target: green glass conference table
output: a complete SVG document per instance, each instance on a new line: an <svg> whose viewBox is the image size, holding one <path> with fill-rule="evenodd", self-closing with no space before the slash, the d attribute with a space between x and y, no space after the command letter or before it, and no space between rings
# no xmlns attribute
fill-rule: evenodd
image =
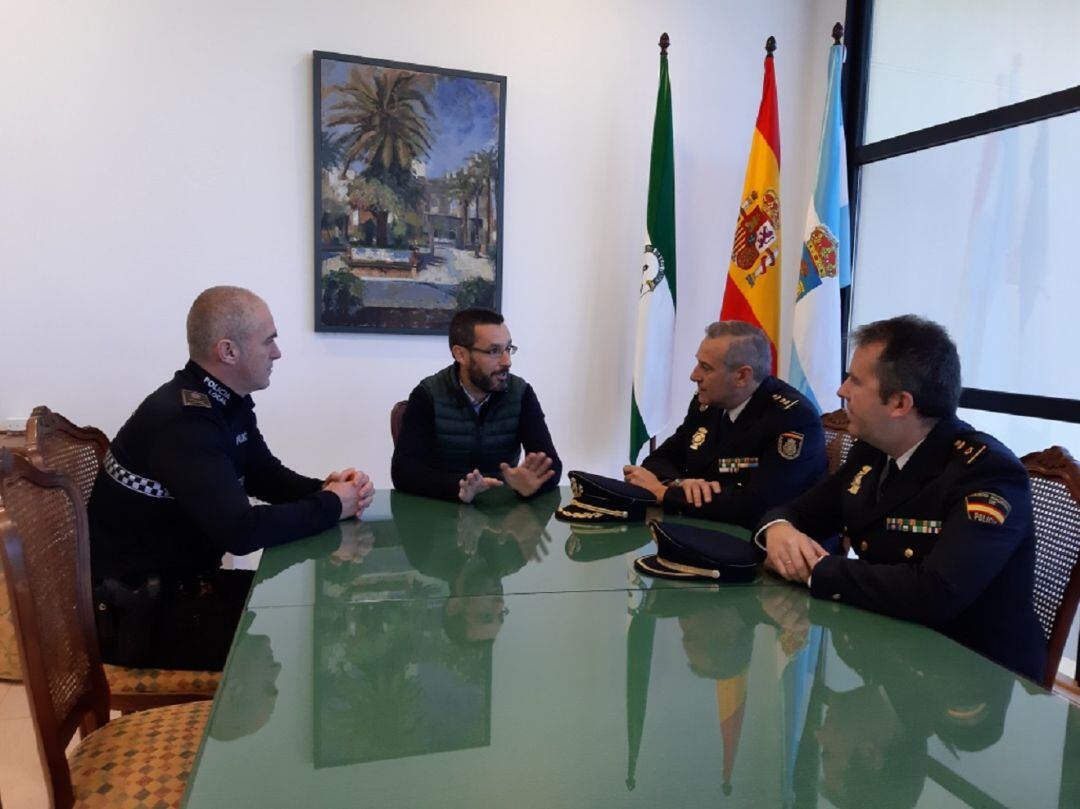
<svg viewBox="0 0 1080 809"><path fill-rule="evenodd" d="M185 797L186 807L542 807L705 806L762 807L1079 807L1080 711L928 629L807 596L806 592L767 576L748 584L684 583L640 577L631 561L651 548L644 525L577 528L552 519L559 492L525 503L504 496L468 508L382 491L364 519L264 554Z"/></svg>

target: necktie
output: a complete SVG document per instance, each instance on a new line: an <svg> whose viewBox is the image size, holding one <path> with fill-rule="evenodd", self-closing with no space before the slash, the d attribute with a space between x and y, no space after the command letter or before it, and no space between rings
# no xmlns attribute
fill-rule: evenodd
<svg viewBox="0 0 1080 809"><path fill-rule="evenodd" d="M878 493L878 500L882 497L886 491L893 483L896 477L899 473L899 469L894 459L890 458L887 465L883 471L882 476L879 480Z"/></svg>

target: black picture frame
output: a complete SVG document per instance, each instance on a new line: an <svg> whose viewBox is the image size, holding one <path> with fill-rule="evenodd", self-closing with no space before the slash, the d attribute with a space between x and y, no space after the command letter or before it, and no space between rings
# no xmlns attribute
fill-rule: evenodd
<svg viewBox="0 0 1080 809"><path fill-rule="evenodd" d="M314 319L316 332L360 332L414 334L445 334L454 311L473 305L501 309L506 105L506 77L327 52L313 51L314 195Z"/></svg>

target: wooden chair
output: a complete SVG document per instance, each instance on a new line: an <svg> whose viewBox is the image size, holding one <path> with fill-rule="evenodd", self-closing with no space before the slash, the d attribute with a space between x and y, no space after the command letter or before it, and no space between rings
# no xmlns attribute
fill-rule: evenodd
<svg viewBox="0 0 1080 809"><path fill-rule="evenodd" d="M34 407L27 424L27 441L26 452L31 462L39 468L65 475L74 482L84 506L88 505L95 480L109 446L109 440L103 432L93 427L78 427L61 415L44 406ZM213 698L221 677L220 672L133 668L111 665L104 665L110 689L112 709L127 712L183 702Z"/></svg>
<svg viewBox="0 0 1080 809"><path fill-rule="evenodd" d="M1062 654L1080 599L1080 465L1063 447L1054 446L1043 451L1027 454L1021 459L1031 476L1036 541L1035 608L1048 642L1047 664L1043 680L1044 687L1053 688ZM1080 682L1074 677L1074 685Z"/></svg>
<svg viewBox="0 0 1080 809"><path fill-rule="evenodd" d="M850 450L856 439L849 433L849 417L845 409L840 409L822 415L822 421L825 437L825 443L829 475L833 474L845 461Z"/></svg>
<svg viewBox="0 0 1080 809"><path fill-rule="evenodd" d="M109 722L109 691L97 644L90 585L88 529L85 509L75 485L65 476L45 472L6 449L0 453L0 559L11 591L18 642L30 706L53 808L140 805L178 806L208 719L211 702L201 701L133 713ZM78 729L83 737L68 759L64 751Z"/></svg>
<svg viewBox="0 0 1080 809"><path fill-rule="evenodd" d="M404 414L408 404L408 401L398 401L392 408L390 418L390 427L393 444L396 444L402 425Z"/></svg>
<svg viewBox="0 0 1080 809"><path fill-rule="evenodd" d="M68 476L75 483L83 503L88 505L93 485L109 446L109 439L103 432L93 427L78 427L64 417L45 406L39 406L34 408L27 422L26 452L31 462L40 468L54 471Z"/></svg>

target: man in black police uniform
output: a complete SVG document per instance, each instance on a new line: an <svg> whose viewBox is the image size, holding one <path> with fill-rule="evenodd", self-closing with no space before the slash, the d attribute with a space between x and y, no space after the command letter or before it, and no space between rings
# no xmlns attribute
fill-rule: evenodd
<svg viewBox="0 0 1080 809"><path fill-rule="evenodd" d="M395 488L410 493L469 503L482 492L505 484L526 498L557 487L562 468L533 387L510 372L511 356L516 350L502 315L488 309L476 308L459 311L450 323L449 344L455 363L420 382L410 395L393 455L391 474Z"/></svg>
<svg viewBox="0 0 1080 809"><path fill-rule="evenodd" d="M837 393L846 400L852 432L859 440L837 473L788 505L767 514L756 537L767 549L766 567L787 579L808 584L812 594L928 625L1035 681L1042 679L1046 643L1032 604L1035 548L1029 478L1023 466L1005 446L955 417L960 391L960 362L955 346L942 327L912 315L872 323L857 330L849 374ZM840 533L861 558L828 557L816 540Z"/></svg>
<svg viewBox="0 0 1080 809"><path fill-rule="evenodd" d="M768 509L792 499L822 478L827 470L822 425L817 410L792 387L770 375L771 347L763 330L740 320L711 323L697 353L697 363L690 377L699 389L680 428L640 465L624 467L625 480L652 491L666 512L717 520L752 527Z"/></svg>
<svg viewBox="0 0 1080 809"><path fill-rule="evenodd" d="M257 427L250 393L268 387L273 362L280 358L275 325L267 305L250 291L234 287L213 287L198 295L186 319L190 361L169 381L145 399L116 435L94 486L89 508L92 572L102 654L106 662L143 667L214 670L222 667L251 582L251 572L219 570L223 553L244 554L322 531L339 520L357 515L370 504L374 489L366 474L350 469L330 474L325 481L304 477L288 469L270 452ZM272 504L252 506L249 495Z"/></svg>

